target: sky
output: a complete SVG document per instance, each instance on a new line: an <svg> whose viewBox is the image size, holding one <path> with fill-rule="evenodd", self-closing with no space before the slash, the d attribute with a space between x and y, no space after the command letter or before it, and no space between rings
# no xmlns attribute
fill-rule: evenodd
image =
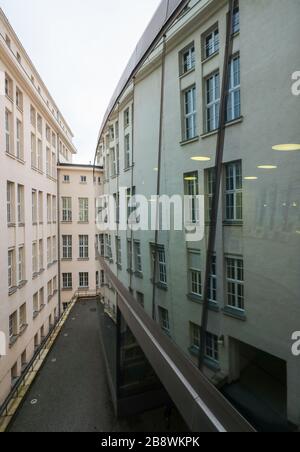
<svg viewBox="0 0 300 452"><path fill-rule="evenodd" d="M4 0L0 0L0 4L24 47L74 134L74 143L78 151L74 161L80 163L87 163L93 161L101 122L110 99L124 69L139 39L159 4L161 0Z"/></svg>

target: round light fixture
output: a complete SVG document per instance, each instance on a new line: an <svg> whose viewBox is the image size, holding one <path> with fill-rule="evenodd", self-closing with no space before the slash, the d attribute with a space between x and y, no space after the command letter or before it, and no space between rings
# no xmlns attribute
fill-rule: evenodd
<svg viewBox="0 0 300 452"><path fill-rule="evenodd" d="M300 144L282 144L280 145L276 145L271 148L275 151L283 152L287 152L300 151Z"/></svg>

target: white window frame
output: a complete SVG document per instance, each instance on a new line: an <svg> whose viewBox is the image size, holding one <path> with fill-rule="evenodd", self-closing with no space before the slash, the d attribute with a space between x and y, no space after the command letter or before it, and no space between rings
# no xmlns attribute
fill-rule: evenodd
<svg viewBox="0 0 300 452"><path fill-rule="evenodd" d="M19 284L24 281L25 277L24 278L25 262L25 250L24 246L20 246L18 249L18 282Z"/></svg>
<svg viewBox="0 0 300 452"><path fill-rule="evenodd" d="M72 258L72 245L73 239L72 235L63 235L62 238L62 258L65 259L71 260Z"/></svg>
<svg viewBox="0 0 300 452"><path fill-rule="evenodd" d="M79 275L79 288L82 289L88 289L89 287L89 273L87 272L80 272Z"/></svg>
<svg viewBox="0 0 300 452"><path fill-rule="evenodd" d="M243 221L243 185L242 168L242 164L240 161L226 164L225 167L225 218L226 221Z"/></svg>
<svg viewBox="0 0 300 452"><path fill-rule="evenodd" d="M226 259L226 268L227 290L227 305L231 308L243 313L245 312L245 307L244 284L244 263L242 258L228 257Z"/></svg>
<svg viewBox="0 0 300 452"><path fill-rule="evenodd" d="M184 106L183 104L184 114L184 140L186 141L194 139L197 135L197 110L196 91L196 87L195 85L183 91L183 100Z"/></svg>
<svg viewBox="0 0 300 452"><path fill-rule="evenodd" d="M68 223L72 222L72 198L70 197L62 197L62 222L68 222Z"/></svg>
<svg viewBox="0 0 300 452"><path fill-rule="evenodd" d="M88 223L89 221L89 199L87 198L79 198L79 222L82 223Z"/></svg>
<svg viewBox="0 0 300 452"><path fill-rule="evenodd" d="M188 217L186 222L189 224L195 224L200 222L200 209L198 195L199 197L199 176L197 171L190 173L186 173L184 176L184 186L185 194L188 198L188 211L187 213Z"/></svg>
<svg viewBox="0 0 300 452"><path fill-rule="evenodd" d="M165 308L159 307L158 306L160 325L162 330L168 334L170 334L171 328L170 330L170 325L169 312Z"/></svg>
<svg viewBox="0 0 300 452"><path fill-rule="evenodd" d="M73 288L73 278L72 273L63 273L62 275L63 285L63 289L65 290L69 290Z"/></svg>
<svg viewBox="0 0 300 452"><path fill-rule="evenodd" d="M20 160L24 159L23 158L23 149L22 130L22 126L23 128L22 122L17 117L16 122L16 157Z"/></svg>
<svg viewBox="0 0 300 452"><path fill-rule="evenodd" d="M130 133L126 134L124 138L124 142L125 162L125 170L130 168L131 164L131 148L130 137Z"/></svg>
<svg viewBox="0 0 300 452"><path fill-rule="evenodd" d="M207 78L205 84L206 106L206 131L211 132L219 128L220 116L220 75L218 71Z"/></svg>
<svg viewBox="0 0 300 452"><path fill-rule="evenodd" d="M195 47L194 43L191 43L190 45L181 52L181 75L183 75L195 68L196 57L195 52Z"/></svg>
<svg viewBox="0 0 300 452"><path fill-rule="evenodd" d="M227 101L226 118L227 122L233 121L240 118L241 114L241 90L240 67L240 55L238 54L232 58L230 62L229 73L229 84L227 97Z"/></svg>
<svg viewBox="0 0 300 452"><path fill-rule="evenodd" d="M204 39L205 55L206 59L210 57L219 51L220 44L219 31L218 27L215 28L215 29L207 34L206 35Z"/></svg>
<svg viewBox="0 0 300 452"><path fill-rule="evenodd" d="M79 235L79 259L89 259L89 236L87 235Z"/></svg>
<svg viewBox="0 0 300 452"><path fill-rule="evenodd" d="M200 256L201 258L200 252L190 250L188 254L189 266L189 277L190 293L198 297L202 297L202 273L200 267ZM199 266L197 267L193 266L191 262L192 259L192 255L197 257L198 262L199 260Z"/></svg>
<svg viewBox="0 0 300 452"><path fill-rule="evenodd" d="M12 149L11 130L11 120L12 116L11 112L7 109L5 111L5 127L6 145L6 153L11 154L13 154Z"/></svg>
<svg viewBox="0 0 300 452"><path fill-rule="evenodd" d="M141 274L143 270L142 263L141 243L140 241L139 241L134 241L134 254L135 270L136 272Z"/></svg>

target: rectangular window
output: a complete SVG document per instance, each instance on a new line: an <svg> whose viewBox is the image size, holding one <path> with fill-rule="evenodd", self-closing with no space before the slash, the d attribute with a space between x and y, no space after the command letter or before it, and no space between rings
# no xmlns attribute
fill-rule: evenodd
<svg viewBox="0 0 300 452"><path fill-rule="evenodd" d="M116 255L117 265L121 266L122 264L122 253L121 244L121 240L118 236L116 239Z"/></svg>
<svg viewBox="0 0 300 452"><path fill-rule="evenodd" d="M226 172L225 201L225 219L228 221L241 221L243 218L243 191L242 170L242 166L241 162L235 162L233 163L226 164L225 170Z"/></svg>
<svg viewBox="0 0 300 452"><path fill-rule="evenodd" d="M79 222L84 223L88 223L89 219L89 202L88 198L80 198L79 201Z"/></svg>
<svg viewBox="0 0 300 452"><path fill-rule="evenodd" d="M242 259L230 258L226 258L227 282L227 298L228 306L241 311L245 311L244 300L244 264Z"/></svg>
<svg viewBox="0 0 300 452"><path fill-rule="evenodd" d="M206 334L205 343L205 357L216 362L217 364L219 361L219 351L218 336L212 334L207 332Z"/></svg>
<svg viewBox="0 0 300 452"><path fill-rule="evenodd" d="M13 95L13 88L12 90L13 84L12 79L7 75L9 74L5 74L5 92L6 96L8 96L12 101Z"/></svg>
<svg viewBox="0 0 300 452"><path fill-rule="evenodd" d="M49 148L47 146L46 153L46 172L47 176L51 176L51 152Z"/></svg>
<svg viewBox="0 0 300 452"><path fill-rule="evenodd" d="M23 159L23 136L22 138L23 132L22 123L18 118L16 121L16 148L17 154L16 152L16 157L21 160Z"/></svg>
<svg viewBox="0 0 300 452"><path fill-rule="evenodd" d="M47 220L48 224L50 224L52 220L52 212L51 195L49 194L47 194Z"/></svg>
<svg viewBox="0 0 300 452"><path fill-rule="evenodd" d="M233 13L233 17L232 30L233 34L238 33L240 30L240 13L239 4L239 0L235 0L234 8Z"/></svg>
<svg viewBox="0 0 300 452"><path fill-rule="evenodd" d="M153 259L154 259L156 255L156 269L155 282L161 284L164 286L168 285L167 284L167 273L166 258L164 246L157 245L157 249L154 244L153 246L152 244L151 249Z"/></svg>
<svg viewBox="0 0 300 452"><path fill-rule="evenodd" d="M38 203L39 223L42 224L43 224L43 215L44 211L43 207L43 192L39 191L38 196Z"/></svg>
<svg viewBox="0 0 300 452"><path fill-rule="evenodd" d="M65 222L72 222L72 198L67 197L63 197L62 200L62 221Z"/></svg>
<svg viewBox="0 0 300 452"><path fill-rule="evenodd" d="M39 138L38 140L38 144L37 145L38 149L37 153L38 157L38 168L41 172L43 169L43 157L42 142Z"/></svg>
<svg viewBox="0 0 300 452"><path fill-rule="evenodd" d="M229 82L227 98L227 106L226 117L227 123L234 120L240 118L241 114L241 110L240 77L240 57L239 55L231 59L229 70Z"/></svg>
<svg viewBox="0 0 300 452"><path fill-rule="evenodd" d="M10 344L18 335L18 314L16 310L9 318L9 334Z"/></svg>
<svg viewBox="0 0 300 452"><path fill-rule="evenodd" d="M127 262L128 270L132 271L133 267L133 259L132 246L132 242L131 240L127 240Z"/></svg>
<svg viewBox="0 0 300 452"><path fill-rule="evenodd" d="M129 127L130 123L130 108L127 108L124 112L124 128L125 128Z"/></svg>
<svg viewBox="0 0 300 452"><path fill-rule="evenodd" d="M81 176L80 178L81 184L86 184L87 182L87 177L85 176Z"/></svg>
<svg viewBox="0 0 300 452"><path fill-rule="evenodd" d="M37 215L38 217L37 202L37 192L36 190L32 190L32 224L36 225L38 221Z"/></svg>
<svg viewBox="0 0 300 452"><path fill-rule="evenodd" d="M19 314L19 324L20 330L25 329L23 328L27 326L27 316L26 307L26 303L25 303L20 307Z"/></svg>
<svg viewBox="0 0 300 452"><path fill-rule="evenodd" d="M23 109L23 94L19 88L17 86L16 91L16 104L18 108L22 111Z"/></svg>
<svg viewBox="0 0 300 452"><path fill-rule="evenodd" d="M169 314L168 310L165 309L161 307L158 308L159 314L159 319L162 330L168 334L170 334L170 329Z"/></svg>
<svg viewBox="0 0 300 452"><path fill-rule="evenodd" d="M5 112L5 127L6 145L6 153L13 154L12 138L11 136L12 132L11 127L11 120L12 116L10 111L6 109Z"/></svg>
<svg viewBox="0 0 300 452"><path fill-rule="evenodd" d="M63 182L66 183L70 183L70 176L68 175L64 175L63 178Z"/></svg>
<svg viewBox="0 0 300 452"><path fill-rule="evenodd" d="M139 241L135 241L134 244L134 255L135 267L135 271L138 273L142 273L142 263L141 248L141 244Z"/></svg>
<svg viewBox="0 0 300 452"><path fill-rule="evenodd" d="M201 257L200 253L196 251L190 251L188 257L189 261L189 265L190 293L199 297L202 296L202 279L200 267L201 261L200 262Z"/></svg>
<svg viewBox="0 0 300 452"><path fill-rule="evenodd" d="M124 147L125 151L125 169L126 169L130 168L131 164L131 157L130 140L130 134L127 134L125 137Z"/></svg>
<svg viewBox="0 0 300 452"><path fill-rule="evenodd" d="M79 272L79 288L89 289L89 273L85 272L81 272L80 274Z"/></svg>
<svg viewBox="0 0 300 452"><path fill-rule="evenodd" d="M212 258L212 262L211 269L209 285L209 292L208 297L210 302L213 303L217 303L217 263L215 254Z"/></svg>
<svg viewBox="0 0 300 452"><path fill-rule="evenodd" d="M195 86L183 92L184 102L184 140L189 140L195 138L197 134L197 129L196 120L197 116L196 109L196 88Z"/></svg>
<svg viewBox="0 0 300 452"><path fill-rule="evenodd" d="M193 42L192 44L182 51L180 55L181 63L181 75L182 75L192 70L195 66L195 47Z"/></svg>
<svg viewBox="0 0 300 452"><path fill-rule="evenodd" d="M73 285L72 280L72 273L63 273L62 277L63 281L63 289L68 290L72 289Z"/></svg>
<svg viewBox="0 0 300 452"><path fill-rule="evenodd" d="M187 198L186 212L185 213L186 217L186 222L194 224L200 222L199 198L198 200L199 192L199 183L198 172L191 173L186 173L184 176L184 193Z"/></svg>
<svg viewBox="0 0 300 452"><path fill-rule="evenodd" d="M191 348L197 350L197 351L200 350L201 339L201 335L200 328L199 326L193 323L190 323L190 330L191 344Z"/></svg>
<svg viewBox="0 0 300 452"><path fill-rule="evenodd" d="M52 261L55 262L57 258L57 243L56 236L53 236L52 239Z"/></svg>
<svg viewBox="0 0 300 452"><path fill-rule="evenodd" d="M35 275L38 273L38 253L37 244L35 241L32 245L32 274Z"/></svg>
<svg viewBox="0 0 300 452"><path fill-rule="evenodd" d="M15 279L15 251L13 250L9 250L8 253L8 286L10 291L13 287L15 287L16 282Z"/></svg>
<svg viewBox="0 0 300 452"><path fill-rule="evenodd" d="M53 295L53 289L52 280L50 280L47 285L47 294L48 302L50 301Z"/></svg>
<svg viewBox="0 0 300 452"><path fill-rule="evenodd" d="M88 235L80 235L79 238L79 258L82 259L88 259L89 257L89 239Z"/></svg>
<svg viewBox="0 0 300 452"><path fill-rule="evenodd" d="M49 143L50 143L51 135L51 131L49 126L47 124L46 127L46 139L48 142Z"/></svg>
<svg viewBox="0 0 300 452"><path fill-rule="evenodd" d="M14 193L14 187L15 187L14 183L10 182L7 182L7 222L10 226L10 224L14 224L15 220Z"/></svg>
<svg viewBox="0 0 300 452"><path fill-rule="evenodd" d="M37 167L37 158L36 141L36 136L33 134L31 134L31 164L32 168L36 169Z"/></svg>
<svg viewBox="0 0 300 452"><path fill-rule="evenodd" d="M57 168L56 155L53 151L52 156L52 174L51 174L54 179L56 179L57 175Z"/></svg>
<svg viewBox="0 0 300 452"><path fill-rule="evenodd" d="M52 262L52 252L51 241L51 237L48 237L47 240L47 261L48 267Z"/></svg>
<svg viewBox="0 0 300 452"><path fill-rule="evenodd" d="M220 80L219 73L215 73L215 74L209 77L206 81L206 131L209 132L216 130L219 126L220 99Z"/></svg>
<svg viewBox="0 0 300 452"><path fill-rule="evenodd" d="M108 234L106 234L105 237L106 242L105 243L105 250L106 258L109 258L107 259L112 260L113 257L112 252L112 247L111 236Z"/></svg>
<svg viewBox="0 0 300 452"><path fill-rule="evenodd" d="M206 200L206 221L209 222L211 221L212 205L213 201L213 197L215 190L215 168L210 168L206 170L205 171L205 180Z"/></svg>
<svg viewBox="0 0 300 452"><path fill-rule="evenodd" d="M42 133L43 123L42 118L38 113L37 118L37 129L40 135L42 135Z"/></svg>
<svg viewBox="0 0 300 452"><path fill-rule="evenodd" d="M31 105L30 111L30 115L31 123L32 127L36 128L36 111L34 107L32 106Z"/></svg>
<svg viewBox="0 0 300 452"><path fill-rule="evenodd" d="M114 177L117 175L117 163L116 154L116 150L115 148L111 148L110 152L111 166L111 176Z"/></svg>
<svg viewBox="0 0 300 452"><path fill-rule="evenodd" d="M63 235L62 238L62 255L63 259L72 259L72 235Z"/></svg>
<svg viewBox="0 0 300 452"><path fill-rule="evenodd" d="M56 223L57 221L57 200L56 196L53 196L52 199L52 219L53 223Z"/></svg>
<svg viewBox="0 0 300 452"><path fill-rule="evenodd" d="M24 186L22 185L18 185L17 192L17 206L18 222L19 224L23 224L24 222Z"/></svg>
<svg viewBox="0 0 300 452"><path fill-rule="evenodd" d="M42 239L40 240L39 241L39 266L41 272L44 268L44 243Z"/></svg>
<svg viewBox="0 0 300 452"><path fill-rule="evenodd" d="M205 40L205 58L208 58L214 54L219 51L219 31L217 27L215 30L206 35Z"/></svg>
<svg viewBox="0 0 300 452"><path fill-rule="evenodd" d="M25 260L24 247L22 246L23 247L19 247L18 254L18 282L19 284L25 280L24 274L25 268Z"/></svg>

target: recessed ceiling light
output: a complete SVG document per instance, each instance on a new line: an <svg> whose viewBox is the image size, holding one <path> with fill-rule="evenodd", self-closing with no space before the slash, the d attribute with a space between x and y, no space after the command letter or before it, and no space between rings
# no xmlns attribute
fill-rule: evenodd
<svg viewBox="0 0 300 452"><path fill-rule="evenodd" d="M186 177L184 178L186 182L187 181L195 181L198 179L195 177L190 176L192 177Z"/></svg>
<svg viewBox="0 0 300 452"><path fill-rule="evenodd" d="M254 176L248 176L244 177L244 181L245 180L251 181L258 180L258 177Z"/></svg>
<svg viewBox="0 0 300 452"><path fill-rule="evenodd" d="M207 162L211 160L211 158L210 157L202 156L194 156L196 157L192 157L191 160L196 161L203 162Z"/></svg>
<svg viewBox="0 0 300 452"><path fill-rule="evenodd" d="M256 168L261 169L276 169L279 168L275 165L260 165Z"/></svg>
<svg viewBox="0 0 300 452"><path fill-rule="evenodd" d="M300 151L300 144L283 144L279 145L276 145L271 148L275 151L287 152Z"/></svg>

